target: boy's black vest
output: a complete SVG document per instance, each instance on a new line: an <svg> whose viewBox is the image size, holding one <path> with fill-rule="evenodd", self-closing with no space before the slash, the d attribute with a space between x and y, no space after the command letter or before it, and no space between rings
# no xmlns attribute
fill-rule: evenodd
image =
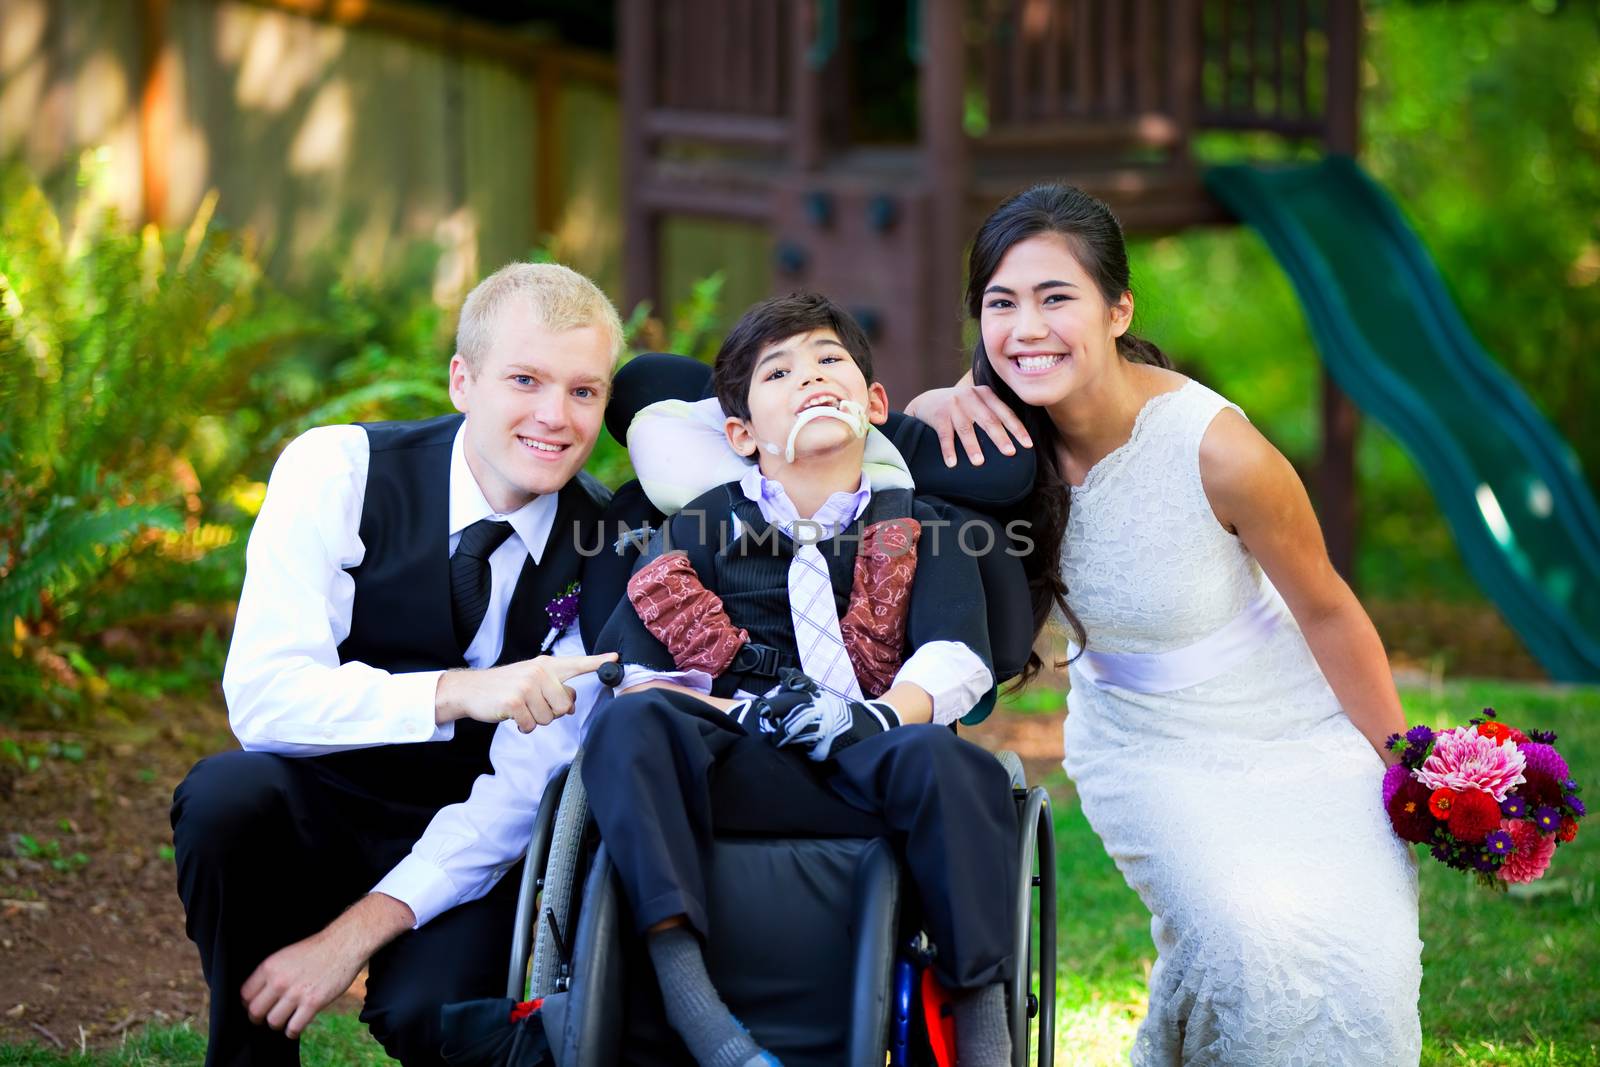
<svg viewBox="0 0 1600 1067"><path fill-rule="evenodd" d="M350 632L338 649L341 663L357 661L394 673L466 667L453 633L448 554L450 473L453 443L463 416L453 415L423 421L363 425L370 443L370 460L359 530L365 550L362 562L349 571L355 586ZM456 722L452 741L378 746L315 757L325 765L371 793L407 803L437 807L465 799L475 778L491 769L488 754L494 726L465 719ZM522 569L508 611L500 665L538 656L550 624L544 607L579 578L584 550L592 553L599 539L599 522L607 491L582 473L559 492L554 520L538 565L529 558Z"/></svg>
<svg viewBox="0 0 1600 1067"><path fill-rule="evenodd" d="M767 522L756 503L747 498L738 483L727 483L693 500L674 516L668 528L668 548L684 550L705 586L719 596L733 624L749 632L751 644L777 650L777 667L800 667L788 588L788 575L796 544ZM874 490L863 513L843 531L817 544L830 572L837 616L842 618L848 609L862 531L881 521L913 517L914 500L910 489ZM742 653L712 687L714 695L727 696L740 688L759 693L771 688L774 671L762 669L754 673L744 670L753 660ZM739 537L734 538L730 514L738 518Z"/></svg>

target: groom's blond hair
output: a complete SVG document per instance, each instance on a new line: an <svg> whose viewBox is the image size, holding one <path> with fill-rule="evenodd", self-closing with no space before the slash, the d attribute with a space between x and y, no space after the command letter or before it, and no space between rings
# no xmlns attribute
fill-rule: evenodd
<svg viewBox="0 0 1600 1067"><path fill-rule="evenodd" d="M496 326L501 313L508 305L519 301L545 329L557 333L592 325L609 335L613 362L621 354L624 330L615 307L597 285L579 273L559 264L512 262L483 280L468 295L462 307L456 335L456 352L476 374L493 343Z"/></svg>

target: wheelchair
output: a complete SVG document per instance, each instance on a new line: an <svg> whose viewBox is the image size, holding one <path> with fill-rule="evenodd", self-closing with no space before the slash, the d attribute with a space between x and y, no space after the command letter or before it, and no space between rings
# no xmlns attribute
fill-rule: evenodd
<svg viewBox="0 0 1600 1067"><path fill-rule="evenodd" d="M777 840L719 837L714 845L710 891L713 904L707 965L724 999L764 1045L793 1067L822 1064L933 1064L927 1021L918 1009L919 988L929 946L902 899L900 868L887 842L878 838L789 838ZM553 778L544 792L520 887L507 990L513 1000L544 998L547 1035L560 1067L604 1067L617 1063L627 1032L613 1009L623 1001L625 938L633 936L609 858L588 815L579 751L576 763ZM1028 788L1015 753L997 754L1007 768L1019 814L1013 973L1006 990L1015 1066L1053 1064L1056 901L1054 832L1049 798L1043 787ZM791 923L779 930L753 901L782 886Z"/></svg>
<svg viewBox="0 0 1600 1067"><path fill-rule="evenodd" d="M734 1014L789 1067L811 1064L933 1064L943 1028L922 1009L926 966L936 949L918 927L914 894L902 891L902 870L888 842L879 838L791 837L773 839L718 835L713 848L710 882L712 935L707 944L707 967ZM624 1043L637 1039L619 1016L630 989L655 983L605 848L590 817L581 774L582 751L573 764L551 779L544 793L523 868L506 990L514 1000L542 999L546 1034L560 1067L604 1067L620 1062ZM1056 896L1054 831L1048 794L1028 786L1016 754L1000 752L1018 809L1014 951L1007 997L1014 1065L1053 1064ZM1032 489L1032 463L1004 465L995 451L981 478L970 466L946 473L931 429L899 416L884 429L909 462L920 487L982 517L1002 512ZM1025 583L1017 560L996 552L981 562L997 681L1016 676L1027 659L1032 633ZM606 426L621 441L637 408L663 396L694 400L706 390L707 368L681 357L657 354L637 357L618 372ZM619 543L618 553L597 556L585 573L580 626L590 644L605 619L582 615L583 607L619 603L633 560ZM622 530L664 520L634 482L617 491L606 516ZM785 922L773 922L770 893L783 893Z"/></svg>

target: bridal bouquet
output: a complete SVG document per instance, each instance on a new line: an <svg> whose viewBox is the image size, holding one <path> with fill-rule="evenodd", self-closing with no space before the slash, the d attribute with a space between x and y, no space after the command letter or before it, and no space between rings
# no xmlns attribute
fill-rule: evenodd
<svg viewBox="0 0 1600 1067"><path fill-rule="evenodd" d="M1397 835L1409 842L1429 845L1434 858L1450 867L1473 872L1483 885L1493 888L1535 881L1545 873L1557 844L1573 841L1586 810L1566 762L1554 746L1556 735L1548 731L1523 731L1500 722L1491 708L1466 726L1436 733L1425 725L1389 737L1386 747L1400 755L1400 763L1390 767L1383 778L1383 801Z"/></svg>

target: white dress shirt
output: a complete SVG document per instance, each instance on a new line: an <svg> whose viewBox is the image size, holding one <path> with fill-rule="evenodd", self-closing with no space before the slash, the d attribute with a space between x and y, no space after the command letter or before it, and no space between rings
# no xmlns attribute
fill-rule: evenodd
<svg viewBox="0 0 1600 1067"><path fill-rule="evenodd" d="M912 683L924 690L933 702L933 722L944 725L954 722L973 709L994 685L992 672L965 642L933 641L916 648L897 673L893 684ZM780 482L765 477L757 466L750 466L738 482L745 496L756 504L764 518L787 536L792 525L802 519ZM850 493L833 493L818 512L816 518L827 517L805 533L819 542L835 536L861 516L871 499L871 485L864 472L858 489ZM626 664L618 692L651 681L664 681L709 694L714 681L705 671L655 671L637 664ZM741 534L735 515L730 535L737 539ZM758 695L739 690L734 697L744 699Z"/></svg>
<svg viewBox="0 0 1600 1067"><path fill-rule="evenodd" d="M358 535L370 456L368 435L354 425L314 428L291 442L277 461L246 549L247 568L223 679L231 727L244 749L303 756L378 745L449 740L454 726L435 724L435 693L441 671L393 673L356 661L339 664L338 646L349 636L355 587L348 569L360 565L366 549ZM577 697L575 713L524 736L510 720L499 725L490 745L494 773L480 776L467 801L440 809L411 852L376 888L410 905L420 926L444 910L485 894L526 848L537 803L550 776L572 759L581 727L602 689L593 674L570 680ZM453 555L463 529L484 517L507 521L514 531L490 556L491 596L484 618L464 657L472 668L492 667L501 653L507 610L525 559L541 559L554 519L557 495L546 493L511 514L493 512L466 463L462 432L456 433L450 468L448 549ZM551 648L552 655L583 655L582 640L572 626Z"/></svg>

